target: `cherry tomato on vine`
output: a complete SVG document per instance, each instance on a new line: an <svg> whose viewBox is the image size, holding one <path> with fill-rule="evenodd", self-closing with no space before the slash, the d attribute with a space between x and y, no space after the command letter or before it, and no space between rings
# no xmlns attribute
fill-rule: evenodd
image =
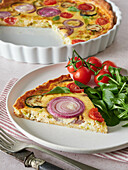
<svg viewBox="0 0 128 170"><path fill-rule="evenodd" d="M103 70L108 70L109 71L108 67L109 69L109 65L110 66L117 68L117 65L113 62L109 60L105 61L103 63L104 67L103 65Z"/></svg>
<svg viewBox="0 0 128 170"><path fill-rule="evenodd" d="M67 86L67 88L69 88L72 93L80 93L84 92L84 89L80 89L79 85L78 87L73 81L73 83L69 83Z"/></svg>
<svg viewBox="0 0 128 170"><path fill-rule="evenodd" d="M96 67L102 67L102 63L100 59L98 59L97 57L94 57L94 56L90 57L87 59L87 62L91 63L91 64L95 64L95 66L92 65L90 65L90 67L92 70L90 70L91 74L94 74L94 72L92 70L94 70L95 72L98 71L98 68L96 68ZM95 67L95 66L97 66Z"/></svg>
<svg viewBox="0 0 128 170"><path fill-rule="evenodd" d="M70 73L72 73L77 70L75 70L72 62L72 58L69 60L67 64L68 67L67 68ZM80 66L82 66L82 62L80 58L77 57L74 57L74 62L78 60L79 62L78 62L75 64L76 68L79 68ZM70 66L68 66L69 64ZM72 64L71 63L72 63ZM70 64L71 64L71 65Z"/></svg>
<svg viewBox="0 0 128 170"><path fill-rule="evenodd" d="M106 70L101 70L94 78L95 83L99 86L98 83L100 82L104 83L108 83L109 79L110 81L109 77L105 76L101 79L103 80L98 80L98 79L101 75L108 74L111 76L110 72Z"/></svg>
<svg viewBox="0 0 128 170"><path fill-rule="evenodd" d="M89 112L89 116L91 119L96 120L100 122L103 122L104 120L101 114L100 113L99 111L98 113L98 108L92 108Z"/></svg>
<svg viewBox="0 0 128 170"><path fill-rule="evenodd" d="M77 70L77 71L73 73L73 79L84 84L86 84L90 81L91 77L91 75L90 70L86 67L82 66L82 67Z"/></svg>

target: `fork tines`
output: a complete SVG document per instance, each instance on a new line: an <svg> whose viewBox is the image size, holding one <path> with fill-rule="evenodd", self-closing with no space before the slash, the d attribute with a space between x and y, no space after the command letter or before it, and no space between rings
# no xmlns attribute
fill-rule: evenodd
<svg viewBox="0 0 128 170"><path fill-rule="evenodd" d="M15 141L16 141L16 139L12 137L12 136L8 134L1 128L0 129L0 145L6 149L12 148L10 147L13 146Z"/></svg>

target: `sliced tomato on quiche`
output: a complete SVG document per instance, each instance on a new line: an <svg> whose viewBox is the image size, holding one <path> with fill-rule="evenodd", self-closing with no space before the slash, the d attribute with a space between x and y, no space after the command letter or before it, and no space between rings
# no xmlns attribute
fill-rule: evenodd
<svg viewBox="0 0 128 170"><path fill-rule="evenodd" d="M4 17L4 22L8 24L9 25L14 25L16 23L17 19L18 18L10 17L6 17L5 19Z"/></svg>

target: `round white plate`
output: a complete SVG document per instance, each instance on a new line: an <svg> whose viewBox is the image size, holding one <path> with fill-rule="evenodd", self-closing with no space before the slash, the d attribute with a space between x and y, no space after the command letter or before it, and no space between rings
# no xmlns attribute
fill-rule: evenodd
<svg viewBox="0 0 128 170"><path fill-rule="evenodd" d="M11 120L18 129L25 135L32 140L40 144L53 149L69 152L78 153L90 153L105 152L123 148L124 147L128 146L128 128L123 128L121 122L119 125L109 128L109 133L107 134L103 134L87 131L63 127L55 125L51 125L24 119L16 117L13 113L13 109L12 106L17 98L22 95L22 94L28 90L32 89L46 81L57 77L63 74L67 74L68 73L65 67L66 63L61 63L59 64L55 64L35 70L24 76L13 86L8 96L7 103L7 109L9 116Z"/></svg>

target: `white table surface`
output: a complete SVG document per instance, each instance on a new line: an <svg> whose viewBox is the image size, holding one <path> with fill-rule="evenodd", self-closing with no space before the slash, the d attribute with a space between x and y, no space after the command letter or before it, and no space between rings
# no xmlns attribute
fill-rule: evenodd
<svg viewBox="0 0 128 170"><path fill-rule="evenodd" d="M128 1L126 0L113 0L119 7L122 12L123 19L115 40L113 44L104 51L96 55L98 57L103 61L108 60L106 59L113 61L119 66L128 69L128 14L127 16L128 8ZM37 68L42 67L45 65L36 64L32 64L16 62L17 61L8 60L1 56L0 57L0 92L1 92L6 84L10 79L14 77L19 78L25 74ZM127 170L128 168L128 164L110 160L100 158L93 155L88 155L84 154L80 155L80 154L67 153L62 152L60 153L66 156L77 160L81 162L92 166L99 169L106 170ZM16 160L12 157L2 152L0 152L0 170L24 170L26 169L23 164ZM36 156L43 158L50 161L50 162L55 164L66 169L72 170L72 167L69 166L57 160L38 151L34 151ZM31 169L33 168L28 168Z"/></svg>

